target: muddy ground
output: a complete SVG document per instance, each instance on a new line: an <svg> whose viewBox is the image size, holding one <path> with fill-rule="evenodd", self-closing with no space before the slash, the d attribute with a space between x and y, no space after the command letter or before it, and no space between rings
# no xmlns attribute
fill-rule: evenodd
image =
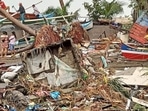
<svg viewBox="0 0 148 111"><path fill-rule="evenodd" d="M104 31L107 37L109 36L113 36L111 35L115 34L116 30L112 29L107 25L94 25L94 27L90 30L88 30L88 32L90 39L95 39L101 36L100 35L104 36L102 37L106 36L104 34Z"/></svg>

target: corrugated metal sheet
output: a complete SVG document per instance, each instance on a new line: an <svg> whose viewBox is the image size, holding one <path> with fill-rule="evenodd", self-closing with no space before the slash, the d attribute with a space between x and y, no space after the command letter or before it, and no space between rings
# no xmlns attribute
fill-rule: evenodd
<svg viewBox="0 0 148 111"><path fill-rule="evenodd" d="M130 32L129 36L135 40L143 44L144 44L148 43L148 41L144 38L147 34L148 26L148 12L143 12L133 25L131 29L130 28Z"/></svg>
<svg viewBox="0 0 148 111"><path fill-rule="evenodd" d="M140 24L134 23L131 29L130 30L130 35L129 36L135 40L143 44L144 44L148 43L148 41L144 38L147 33L146 32L146 31L148 27L139 25Z"/></svg>

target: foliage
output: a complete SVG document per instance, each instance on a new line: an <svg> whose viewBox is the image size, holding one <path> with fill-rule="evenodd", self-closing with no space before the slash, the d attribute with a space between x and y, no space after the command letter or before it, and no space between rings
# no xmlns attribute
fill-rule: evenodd
<svg viewBox="0 0 148 111"><path fill-rule="evenodd" d="M61 8L57 7L59 8L49 7L48 7L46 11L43 13L46 14L54 12L55 16L61 16L62 15L62 11Z"/></svg>
<svg viewBox="0 0 148 111"><path fill-rule="evenodd" d="M69 1L65 3L64 7L62 7L62 15L67 15L68 13L67 8L69 8L71 3L73 0L69 0Z"/></svg>
<svg viewBox="0 0 148 111"><path fill-rule="evenodd" d="M130 8L137 8L138 6L137 0L130 0L130 4L127 6Z"/></svg>
<svg viewBox="0 0 148 111"><path fill-rule="evenodd" d="M46 9L44 13L47 13L45 14L49 13L54 12L56 17L57 16L67 15L68 13L67 9L69 8L71 3L73 0L69 0L69 1L65 3L64 7L60 8L60 7L55 8L53 7L48 7L47 11ZM76 13L78 11L77 9Z"/></svg>
<svg viewBox="0 0 148 111"><path fill-rule="evenodd" d="M130 3L128 7L132 8L136 10L143 10L145 8L143 6L147 5L147 0L130 0Z"/></svg>
<svg viewBox="0 0 148 111"><path fill-rule="evenodd" d="M123 12L123 8L121 7L125 4L122 2L118 2L115 0L111 1L113 2L108 2L105 0L92 0L92 4L87 3L89 2L84 2L84 8L87 9L88 13L88 15L94 19L95 20L96 20L102 16L105 18L111 18L115 15Z"/></svg>
<svg viewBox="0 0 148 111"><path fill-rule="evenodd" d="M133 108L133 111L145 111L147 109L143 106L138 104L135 104Z"/></svg>
<svg viewBox="0 0 148 111"><path fill-rule="evenodd" d="M60 8L60 7L55 8L53 7L48 7L48 8L44 13L44 14L48 14L49 13L54 12L55 16L59 16L68 15L68 13L69 13L67 9L70 7L71 2L73 2L73 0L69 0L69 1L65 3L64 7ZM76 16L80 15L78 13L80 9L79 9L75 11L74 14ZM73 19L70 17L69 16L68 21L71 21Z"/></svg>
<svg viewBox="0 0 148 111"><path fill-rule="evenodd" d="M119 92L127 98L130 98L130 94L124 87L121 83L123 82L119 80L121 78L116 78L112 79L109 79L108 84L111 88L114 88L112 89L118 92Z"/></svg>

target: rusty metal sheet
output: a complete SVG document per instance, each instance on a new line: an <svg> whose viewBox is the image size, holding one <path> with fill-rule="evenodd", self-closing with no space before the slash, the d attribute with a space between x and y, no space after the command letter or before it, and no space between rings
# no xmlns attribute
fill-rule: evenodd
<svg viewBox="0 0 148 111"><path fill-rule="evenodd" d="M60 41L60 36L54 31L53 31L52 27L48 25L44 25L40 30L37 35L35 42L35 47L46 46L47 46Z"/></svg>

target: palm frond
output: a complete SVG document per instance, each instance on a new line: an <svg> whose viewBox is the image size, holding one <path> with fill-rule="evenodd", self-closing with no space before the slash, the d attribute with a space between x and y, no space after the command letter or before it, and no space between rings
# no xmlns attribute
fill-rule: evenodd
<svg viewBox="0 0 148 111"><path fill-rule="evenodd" d="M110 79L109 78L108 84L112 89L118 92L119 92L127 98L130 98L132 96L130 94L124 87L121 83L123 83L120 79L122 78L119 77L118 78Z"/></svg>
<svg viewBox="0 0 148 111"><path fill-rule="evenodd" d="M73 2L73 0L69 0L69 1L65 3L65 7L70 7L71 2Z"/></svg>

